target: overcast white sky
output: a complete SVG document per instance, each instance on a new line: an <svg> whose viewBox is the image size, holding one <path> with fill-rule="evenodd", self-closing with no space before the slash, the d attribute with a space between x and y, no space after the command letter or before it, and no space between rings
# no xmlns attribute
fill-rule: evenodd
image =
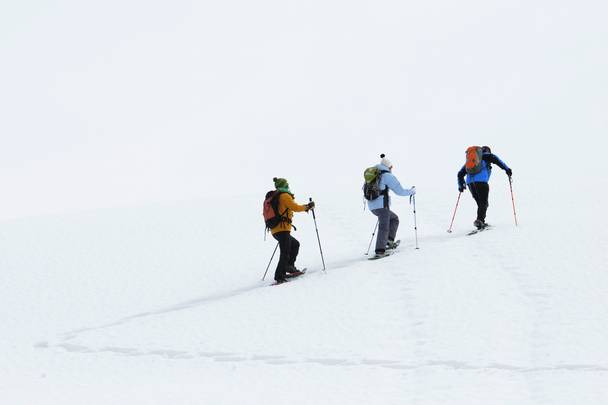
<svg viewBox="0 0 608 405"><path fill-rule="evenodd" d="M431 187L451 187L465 147L471 144L488 144L519 173L543 146L553 165L562 164L572 146L585 149L590 171L602 169L607 130L608 6L605 1L440 0L424 2L390 0L356 1L337 0L183 1L24 1L0 4L0 191L0 219L101 207L213 196L219 192L264 194L273 176L284 176L310 191L318 179L326 178L337 187L357 187L364 167L374 164L382 151L391 157L404 184Z"/></svg>

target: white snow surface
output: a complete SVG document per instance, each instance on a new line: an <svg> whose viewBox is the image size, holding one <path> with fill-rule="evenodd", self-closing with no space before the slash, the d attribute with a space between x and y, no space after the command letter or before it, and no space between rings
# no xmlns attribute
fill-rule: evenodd
<svg viewBox="0 0 608 405"><path fill-rule="evenodd" d="M221 211L214 200L111 210L4 222L1 228L3 282L0 287L3 330L0 346L3 358L0 392L4 404L116 403L177 404L295 403L300 404L482 404L495 403L539 404L606 403L608 374L608 320L604 299L608 286L606 217L598 200L566 198L534 183L514 183L520 225L515 227L506 175L496 172L488 219L495 227L480 234L467 237L475 211L471 196L463 195L452 235L447 233L453 193L432 196L419 189L417 204L419 250L415 249L412 209L406 199L394 198L394 209L401 217L399 252L385 259L370 262L364 254L376 219L367 211L363 212L355 191L318 197L317 223L328 270L322 271L313 218L308 214L296 214L297 236L303 244L298 264L309 268L307 275L281 286L270 286L276 258L266 280L260 281L275 244L272 240L263 241L259 196L227 199Z"/></svg>
<svg viewBox="0 0 608 405"><path fill-rule="evenodd" d="M345 1L240 0L155 2L135 0L24 2L0 3L0 290L0 405L133 404L298 404L595 405L608 403L608 222L605 165L608 101L607 2L596 0ZM294 218L301 247L297 265L309 269L306 275L282 286L271 286L276 256L265 281L261 280L276 243L263 238L261 201L274 176L287 177L299 203L316 200L317 225L327 268L323 271L313 217L299 212ZM419 249L415 249L414 215L407 199L394 197L393 209L401 218L398 254L370 262L365 254L377 218L363 208L360 190L363 169L378 162L380 153L387 153L403 186L415 185ZM489 231L468 237L476 211L469 193L463 194L451 235L447 231L457 198L456 175L469 145L487 145L513 169L513 188L519 226L515 226L509 182L496 166L490 185Z"/></svg>

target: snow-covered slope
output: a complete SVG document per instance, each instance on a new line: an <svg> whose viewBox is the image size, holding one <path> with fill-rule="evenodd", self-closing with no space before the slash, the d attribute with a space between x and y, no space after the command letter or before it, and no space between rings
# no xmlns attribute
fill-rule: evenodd
<svg viewBox="0 0 608 405"><path fill-rule="evenodd" d="M608 319L604 307L608 284L605 218L599 202L587 201L589 209L570 216L579 202L554 195L549 189L523 183L519 187L519 227L515 228L505 176L496 172L489 217L495 228L481 234L466 237L474 209L470 196L463 196L453 234L446 233L451 213L450 193L428 196L422 186L417 199L420 250L414 250L413 214L406 199L395 199L395 209L401 216L400 236L403 242L397 255L372 263L364 256L375 219L359 205L358 193L327 194L318 198L317 221L328 270L323 273L312 217L304 213L295 217L302 246L299 264L310 269L307 275L283 286L270 287L272 268L266 281L260 281L275 244L270 240L263 242L259 197L228 199L220 212L214 200L92 212L69 216L29 219L4 223L1 229L3 282L2 287L2 397L19 404L108 403L322 403L399 404L404 402L458 404L506 403L533 404L604 403L608 398L604 386L608 376Z"/></svg>
<svg viewBox="0 0 608 405"><path fill-rule="evenodd" d="M608 3L595 0L540 0L532 2L493 0L433 1L257 0L151 2L135 0L26 2L0 3L0 327L0 401L1 405L130 404L599 404L608 403L608 316L605 310L608 276L605 156L606 147ZM314 197L327 271L323 273L312 217L302 213L295 218L302 247L298 264L311 269L306 276L275 288L260 280L275 246L262 235L261 201L274 176L287 177L300 203ZM413 214L406 199L395 199L394 208L401 218L399 254L373 263L364 257L376 219L363 208L359 189L364 168L376 163L381 152L389 155L404 186L417 185L419 251L414 249ZM463 196L452 234L445 233L457 198L456 175L467 145L486 144L513 168L519 226L515 228L507 179L498 168L491 182L490 231L468 237L475 210L469 194Z"/></svg>

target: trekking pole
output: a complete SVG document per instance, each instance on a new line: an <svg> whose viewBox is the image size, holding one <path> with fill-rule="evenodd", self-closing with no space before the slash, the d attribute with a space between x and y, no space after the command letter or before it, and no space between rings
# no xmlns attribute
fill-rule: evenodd
<svg viewBox="0 0 608 405"><path fill-rule="evenodd" d="M371 238L370 241L367 252L366 251L365 255L368 255L371 248L371 245L376 232L376 230L379 224L379 218L376 224Z"/></svg>
<svg viewBox="0 0 608 405"><path fill-rule="evenodd" d="M278 245L276 245L272 255L265 272L263 276L262 280L265 280L265 277L267 273L271 263L273 259L277 249L279 245L279 243L276 244Z"/></svg>
<svg viewBox="0 0 608 405"><path fill-rule="evenodd" d="M459 193L456 205L454 211L450 226L447 232L450 233L452 232L452 228L454 220L459 203L459 202L462 192L459 192Z"/></svg>
<svg viewBox="0 0 608 405"><path fill-rule="evenodd" d="M415 195L411 195L413 196L410 196L410 203L414 202L413 203L414 225L415 235L415 249L419 249L418 243L417 228L416 212Z"/></svg>
<svg viewBox="0 0 608 405"><path fill-rule="evenodd" d="M510 191L511 193L513 210L515 222L515 225L518 226L518 224L515 207L513 192L512 183L512 178L509 176Z"/></svg>
<svg viewBox="0 0 608 405"><path fill-rule="evenodd" d="M323 271L326 271L322 249L317 226L316 217L314 208L312 209L311 210L313 215L313 219L315 224L315 228L317 236L319 247L323 265ZM312 202L312 198L309 198L309 201Z"/></svg>

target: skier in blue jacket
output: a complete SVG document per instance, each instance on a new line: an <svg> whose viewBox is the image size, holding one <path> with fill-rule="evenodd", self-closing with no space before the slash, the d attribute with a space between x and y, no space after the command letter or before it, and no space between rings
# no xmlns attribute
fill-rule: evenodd
<svg viewBox="0 0 608 405"><path fill-rule="evenodd" d="M412 196L416 194L415 185L408 189L404 189L398 180L392 173L393 166L389 159L382 154L380 164L375 166L382 172L378 188L384 192L377 198L368 202L368 207L371 212L378 217L378 230L375 249L376 257L381 257L386 255L386 250L396 248L395 238L399 224L399 218L395 213L390 210L390 203L389 190L391 190L396 194L402 196Z"/></svg>
<svg viewBox="0 0 608 405"><path fill-rule="evenodd" d="M467 185L478 207L477 212L477 217L473 224L477 229L483 229L488 225L485 221L487 211L489 204L488 200L489 194L489 186L488 182L490 178L492 168L491 164L494 163L504 170L510 178L512 175L512 170L497 156L492 154L489 146L482 146L481 172L474 174L468 174L464 164L457 175L458 181L458 188L459 192L463 192ZM465 181L465 174L466 176L466 184Z"/></svg>

